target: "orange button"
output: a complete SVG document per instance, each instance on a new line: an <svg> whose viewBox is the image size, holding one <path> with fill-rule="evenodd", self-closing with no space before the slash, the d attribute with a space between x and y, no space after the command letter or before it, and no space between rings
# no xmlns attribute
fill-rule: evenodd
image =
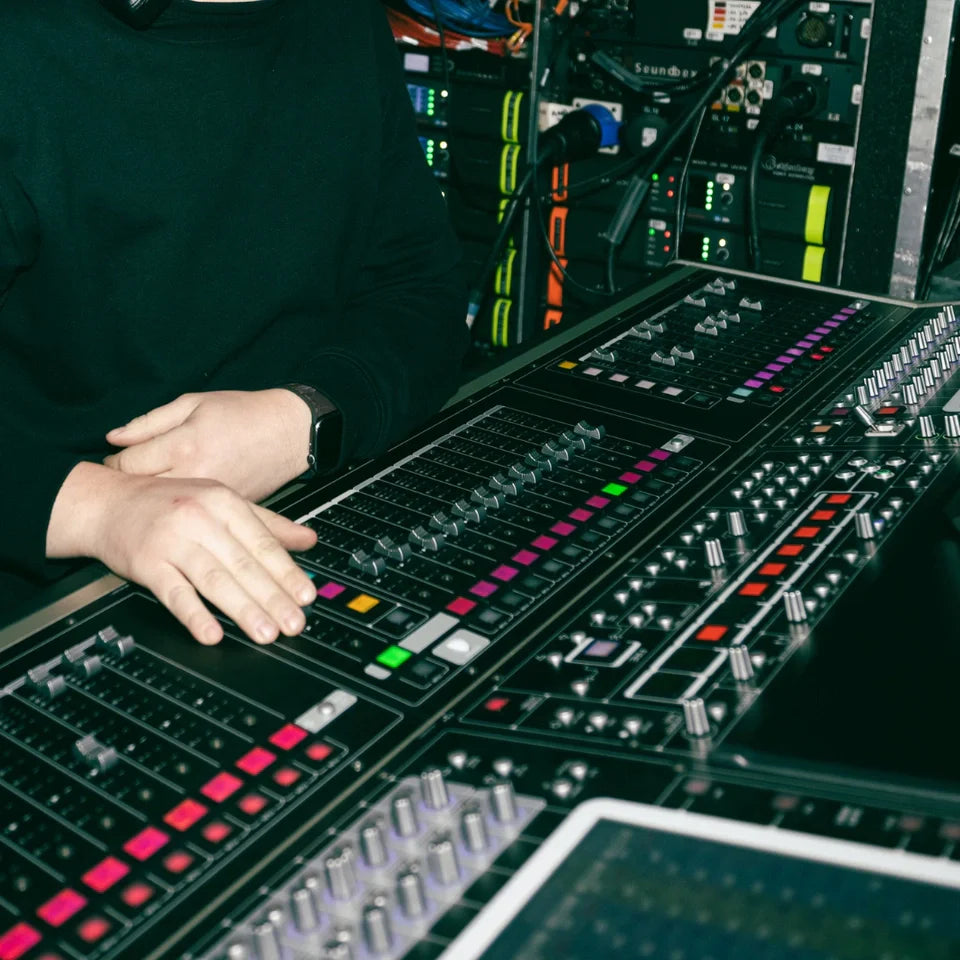
<svg viewBox="0 0 960 960"><path fill-rule="evenodd" d="M821 531L821 528L816 526L801 526L794 532L794 536L801 539L812 539L818 536Z"/></svg>
<svg viewBox="0 0 960 960"><path fill-rule="evenodd" d="M848 503L851 498L851 494L833 494L828 497L825 502L832 505L842 505Z"/></svg>
<svg viewBox="0 0 960 960"><path fill-rule="evenodd" d="M758 575L767 576L778 576L786 570L786 564L780 563L766 563L757 571Z"/></svg>
<svg viewBox="0 0 960 960"><path fill-rule="evenodd" d="M740 595L750 597L759 597L765 592L769 585L770 584L759 582L749 582L743 586L739 592Z"/></svg>
<svg viewBox="0 0 960 960"><path fill-rule="evenodd" d="M805 545L801 544L787 544L778 549L777 554L781 556L794 557L798 556L803 550Z"/></svg>
<svg viewBox="0 0 960 960"><path fill-rule="evenodd" d="M822 522L828 522L834 518L836 514L836 511L828 510L817 510L808 518L813 521Z"/></svg>
<svg viewBox="0 0 960 960"><path fill-rule="evenodd" d="M696 639L709 642L718 642L728 631L728 627L721 625L705 625L696 635Z"/></svg>

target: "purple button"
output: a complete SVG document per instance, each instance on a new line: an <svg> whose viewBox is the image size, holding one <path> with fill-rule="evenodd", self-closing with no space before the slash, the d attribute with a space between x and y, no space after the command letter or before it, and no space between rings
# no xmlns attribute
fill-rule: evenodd
<svg viewBox="0 0 960 960"><path fill-rule="evenodd" d="M755 375L758 380L773 380L773 374L769 373L765 370L758 370Z"/></svg>
<svg viewBox="0 0 960 960"><path fill-rule="evenodd" d="M849 308L844 308L839 312L847 316L851 316L855 315L858 311L854 308L848 307Z"/></svg>
<svg viewBox="0 0 960 960"><path fill-rule="evenodd" d="M796 343L796 346L801 348L808 349L812 347L813 343L808 340L801 340Z"/></svg>
<svg viewBox="0 0 960 960"><path fill-rule="evenodd" d="M817 342L822 339L821 335L815 333L811 333L806 336L806 340Z"/></svg>
<svg viewBox="0 0 960 960"><path fill-rule="evenodd" d="M848 319L846 315L842 313L834 314L832 318L833 320L842 322Z"/></svg>
<svg viewBox="0 0 960 960"><path fill-rule="evenodd" d="M781 355L776 358L778 363L787 364L794 362L794 357L786 355Z"/></svg>
<svg viewBox="0 0 960 960"><path fill-rule="evenodd" d="M839 322L835 320L830 320L825 322L824 326L830 328L835 329L841 326Z"/></svg>
<svg viewBox="0 0 960 960"><path fill-rule="evenodd" d="M803 351L795 348L787 348L786 353L790 354L796 357L800 357L803 356Z"/></svg>
<svg viewBox="0 0 960 960"><path fill-rule="evenodd" d="M782 371L784 368L783 364L775 363L769 363L765 369L776 373Z"/></svg>
<svg viewBox="0 0 960 960"><path fill-rule="evenodd" d="M822 326L816 328L815 332L822 335L826 335L830 333L830 329L826 326Z"/></svg>
<svg viewBox="0 0 960 960"><path fill-rule="evenodd" d="M667 460L671 456L670 452L662 449L658 449L650 452L650 458L662 461Z"/></svg>
<svg viewBox="0 0 960 960"><path fill-rule="evenodd" d="M763 382L759 380L750 379L745 382L744 386L755 389L763 386Z"/></svg>

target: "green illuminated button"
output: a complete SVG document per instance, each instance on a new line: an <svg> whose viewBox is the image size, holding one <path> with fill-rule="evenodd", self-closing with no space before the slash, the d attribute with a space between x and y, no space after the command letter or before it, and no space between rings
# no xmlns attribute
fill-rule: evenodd
<svg viewBox="0 0 960 960"><path fill-rule="evenodd" d="M390 645L376 657L377 662L391 669L395 669L401 665L413 655L410 652L395 645Z"/></svg>
<svg viewBox="0 0 960 960"><path fill-rule="evenodd" d="M614 496L619 496L626 492L628 488L627 486L612 482L603 487L601 492Z"/></svg>

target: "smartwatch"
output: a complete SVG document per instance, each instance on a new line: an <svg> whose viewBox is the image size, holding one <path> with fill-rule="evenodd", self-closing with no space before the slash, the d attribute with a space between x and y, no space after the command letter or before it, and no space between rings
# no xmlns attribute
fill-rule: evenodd
<svg viewBox="0 0 960 960"><path fill-rule="evenodd" d="M311 413L310 440L309 450L307 458L308 468L301 477L305 479L332 472L339 463L342 447L342 434L343 420L341 412L324 396L312 387L301 384L284 384L283 388L297 395L307 404Z"/></svg>

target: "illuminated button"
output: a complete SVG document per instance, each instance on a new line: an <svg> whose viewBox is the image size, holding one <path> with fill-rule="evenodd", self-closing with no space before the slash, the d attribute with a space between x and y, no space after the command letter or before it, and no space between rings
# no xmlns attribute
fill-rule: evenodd
<svg viewBox="0 0 960 960"><path fill-rule="evenodd" d="M517 569L508 565L500 565L491 572L490 576L503 582L508 582L518 575L519 571Z"/></svg>
<svg viewBox="0 0 960 960"><path fill-rule="evenodd" d="M269 737L269 741L274 745L284 750L290 750L303 740L307 736L307 732L300 727L294 724L287 724Z"/></svg>
<svg viewBox="0 0 960 960"><path fill-rule="evenodd" d="M41 934L28 924L22 922L17 924L0 937L0 959L5 960L17 960L41 940Z"/></svg>
<svg viewBox="0 0 960 960"><path fill-rule="evenodd" d="M82 875L83 882L92 889L99 893L104 892L129 873L129 867L117 858L109 856ZM0 952L0 957L4 956Z"/></svg>
<svg viewBox="0 0 960 960"><path fill-rule="evenodd" d="M573 524L568 523L564 521L559 521L550 528L550 531L560 536L567 536L576 531L577 527Z"/></svg>
<svg viewBox="0 0 960 960"><path fill-rule="evenodd" d="M634 464L634 468L644 473L648 473L656 469L657 464L649 460L641 460Z"/></svg>
<svg viewBox="0 0 960 960"><path fill-rule="evenodd" d="M810 432L814 434L824 434L828 432L832 429L832 425L826 425L822 424L820 425L816 425L812 428Z"/></svg>
<svg viewBox="0 0 960 960"><path fill-rule="evenodd" d="M36 911L38 916L53 927L59 927L73 916L87 904L87 899L72 889L64 889L45 903Z"/></svg>
<svg viewBox="0 0 960 960"><path fill-rule="evenodd" d="M542 534L532 541L531 546L539 550L547 551L557 544L558 541L554 538Z"/></svg>
<svg viewBox="0 0 960 960"><path fill-rule="evenodd" d="M766 576L780 576L786 569L787 564L771 562L763 565L757 572L759 575Z"/></svg>
<svg viewBox="0 0 960 960"><path fill-rule="evenodd" d="M194 862L194 857L190 854L184 851L174 851L166 856L163 860L163 864L166 870L173 874L180 874L186 871Z"/></svg>
<svg viewBox="0 0 960 960"><path fill-rule="evenodd" d="M201 792L214 802L221 803L242 786L243 781L228 772L224 771L214 777L201 788Z"/></svg>
<svg viewBox="0 0 960 960"><path fill-rule="evenodd" d="M409 651L394 645L391 645L381 652L376 658L377 662L391 669L396 669L409 659L412 655Z"/></svg>
<svg viewBox="0 0 960 960"><path fill-rule="evenodd" d="M328 745L324 743L314 743L307 747L305 752L309 759L315 762L321 762L327 759L332 754L332 748Z"/></svg>
<svg viewBox="0 0 960 960"><path fill-rule="evenodd" d="M815 526L804 526L797 528L793 535L800 539L812 539L817 537L821 531L822 528Z"/></svg>
<svg viewBox="0 0 960 960"><path fill-rule="evenodd" d="M273 776L274 783L282 787L289 787L301 779L301 773L295 769L289 767L285 767L276 771Z"/></svg>
<svg viewBox="0 0 960 960"><path fill-rule="evenodd" d="M237 761L236 766L243 771L252 776L256 776L276 760L276 755L272 752L262 747L255 747Z"/></svg>
<svg viewBox="0 0 960 960"><path fill-rule="evenodd" d="M501 711L510 704L510 699L506 697L493 697L484 702L484 709L490 712L496 713Z"/></svg>
<svg viewBox="0 0 960 960"><path fill-rule="evenodd" d="M244 796L238 801L237 806L245 813L250 816L254 816L261 812L267 805L267 798L260 794L252 793Z"/></svg>
<svg viewBox="0 0 960 960"><path fill-rule="evenodd" d="M222 842L232 831L232 828L227 824L221 821L214 821L204 826L202 833L203 837L209 842L215 844Z"/></svg>
<svg viewBox="0 0 960 960"><path fill-rule="evenodd" d="M611 482L602 488L602 492L611 496L620 496L627 491L628 487L622 484Z"/></svg>
<svg viewBox="0 0 960 960"><path fill-rule="evenodd" d="M586 501L586 505L595 509L601 509L609 504L610 500L607 498L596 495Z"/></svg>
<svg viewBox="0 0 960 960"><path fill-rule="evenodd" d="M882 416L895 416L899 412L901 408L896 406L886 406L878 409L877 413Z"/></svg>
<svg viewBox="0 0 960 960"><path fill-rule="evenodd" d="M749 582L744 585L739 592L740 596L755 597L760 597L767 589L770 584L759 582Z"/></svg>
<svg viewBox="0 0 960 960"><path fill-rule="evenodd" d="M843 505L848 503L852 499L852 495L848 494L832 494L826 499L825 503L832 505Z"/></svg>
<svg viewBox="0 0 960 960"><path fill-rule="evenodd" d="M728 631L729 627L721 625L705 625L696 635L696 639L708 642L718 642Z"/></svg>
<svg viewBox="0 0 960 960"><path fill-rule="evenodd" d="M830 522L835 516L837 511L827 510L819 510L810 515L810 520L820 522Z"/></svg>
<svg viewBox="0 0 960 960"><path fill-rule="evenodd" d="M648 455L652 459L662 461L669 459L671 455L670 451L662 449L652 450Z"/></svg>
<svg viewBox="0 0 960 960"><path fill-rule="evenodd" d="M635 484L641 479L641 475L631 471L627 471L620 475L619 480L626 484Z"/></svg>
<svg viewBox="0 0 960 960"><path fill-rule="evenodd" d="M318 588L317 593L318 597L326 599L334 599L347 589L342 585L331 581Z"/></svg>
<svg viewBox="0 0 960 960"><path fill-rule="evenodd" d="M479 581L471 587L469 592L477 596L485 598L493 594L498 588L498 586L488 581Z"/></svg>
<svg viewBox="0 0 960 960"><path fill-rule="evenodd" d="M106 918L99 916L93 916L84 921L78 926L77 931L80 938L87 943L95 943L102 939L111 928L110 922Z"/></svg>
<svg viewBox="0 0 960 960"><path fill-rule="evenodd" d="M561 369L570 370L575 368L579 365L575 362L571 361L561 361L558 365Z"/></svg>
<svg viewBox="0 0 960 960"><path fill-rule="evenodd" d="M153 826L144 829L124 844L123 849L131 856L140 861L146 860L169 841L169 835Z"/></svg>
<svg viewBox="0 0 960 960"><path fill-rule="evenodd" d="M593 512L582 508L578 508L570 512L569 517L573 520L579 522L584 522L593 516Z"/></svg>
<svg viewBox="0 0 960 960"><path fill-rule="evenodd" d="M447 604L446 609L455 614L460 615L464 615L476 607L476 602L464 597L459 597Z"/></svg>
<svg viewBox="0 0 960 960"><path fill-rule="evenodd" d="M794 557L798 556L803 550L805 545L801 544L785 544L777 550L777 554L781 556Z"/></svg>
<svg viewBox="0 0 960 960"><path fill-rule="evenodd" d="M164 817L164 822L178 831L183 831L187 830L206 814L207 810L206 806L192 799L187 798L167 813Z"/></svg>
<svg viewBox="0 0 960 960"><path fill-rule="evenodd" d="M129 906L133 908L138 908L153 897L155 891L153 887L146 883L142 882L136 882L127 886L121 893L121 899Z"/></svg>
<svg viewBox="0 0 960 960"><path fill-rule="evenodd" d="M539 554L529 550L524 549L513 555L512 560L517 563L523 566L529 566L539 558Z"/></svg>
<svg viewBox="0 0 960 960"><path fill-rule="evenodd" d="M352 599L347 605L348 608L360 613L367 613L381 602L378 599L362 593Z"/></svg>

